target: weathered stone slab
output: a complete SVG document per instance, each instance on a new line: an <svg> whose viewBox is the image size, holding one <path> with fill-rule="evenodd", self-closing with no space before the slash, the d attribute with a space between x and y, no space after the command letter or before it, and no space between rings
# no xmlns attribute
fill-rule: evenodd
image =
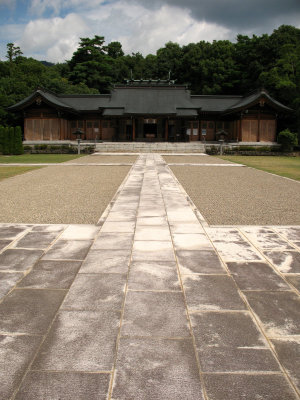
<svg viewBox="0 0 300 400"><path fill-rule="evenodd" d="M109 233L122 232L133 233L135 228L135 223L134 221L128 222L121 222L123 221L114 222L110 221L112 222L106 222L102 225L101 232L102 233Z"/></svg>
<svg viewBox="0 0 300 400"><path fill-rule="evenodd" d="M151 217L145 217L137 218L137 221L136 226L138 227L146 225L148 225L155 226L153 225L160 226L168 226L167 222L166 217L153 217L149 216Z"/></svg>
<svg viewBox="0 0 300 400"><path fill-rule="evenodd" d="M130 267L130 271L128 283L131 290L181 290L177 274L176 263L171 261L161 262L157 261L141 262L133 262Z"/></svg>
<svg viewBox="0 0 300 400"><path fill-rule="evenodd" d="M202 312L191 315L191 320L197 347L205 346L216 347L224 347L253 348L258 347L262 348L266 347L267 343L251 317L249 312L239 312L234 311L230 312Z"/></svg>
<svg viewBox="0 0 300 400"><path fill-rule="evenodd" d="M271 341L275 348L278 357L280 362L284 367L298 389L300 389L300 362L299 364L300 356L300 340L299 336L294 338L272 339Z"/></svg>
<svg viewBox="0 0 300 400"><path fill-rule="evenodd" d="M42 256L43 252L42 250L37 250L15 249L6 249L0 256L0 270L24 271L33 266L38 259Z"/></svg>
<svg viewBox="0 0 300 400"><path fill-rule="evenodd" d="M79 310L84 310L97 311L101 312L101 317L109 318L111 312L120 312L122 307L122 303L124 299L124 292L126 280L126 275L116 274L96 274L79 274L75 279L60 309Z"/></svg>
<svg viewBox="0 0 300 400"><path fill-rule="evenodd" d="M14 247L19 248L28 248L45 249L50 246L51 243L55 240L59 233L55 232L29 232L24 236L16 243Z"/></svg>
<svg viewBox="0 0 300 400"><path fill-rule="evenodd" d="M19 281L24 277L23 273L13 272L0 272L0 299L10 291L17 283Z"/></svg>
<svg viewBox="0 0 300 400"><path fill-rule="evenodd" d="M71 241L63 240L58 240L47 252L43 257L43 260L60 259L80 260L84 260L87 254L92 243L92 241L86 240L69 240Z"/></svg>
<svg viewBox="0 0 300 400"><path fill-rule="evenodd" d="M207 373L212 372L216 373L219 372L256 372L254 373L263 372L275 372L281 370L271 351L268 349L246 348L212 347L200 347L198 350L202 371Z"/></svg>
<svg viewBox="0 0 300 400"><path fill-rule="evenodd" d="M83 263L79 273L127 273L130 260L131 253L131 249L119 250L110 250L94 249L92 248L87 255L86 259Z"/></svg>
<svg viewBox="0 0 300 400"><path fill-rule="evenodd" d="M208 310L212 311L217 310L244 310L246 307L238 293L237 289L232 279L226 275L183 275L183 282L187 300L187 305L190 312Z"/></svg>
<svg viewBox="0 0 300 400"><path fill-rule="evenodd" d="M296 251L266 251L264 253L272 263L280 272L285 273L300 273L300 253Z"/></svg>
<svg viewBox="0 0 300 400"><path fill-rule="evenodd" d="M279 234L285 237L289 240L293 242L298 241L300 241L300 228L298 227L280 227L276 226L275 229Z"/></svg>
<svg viewBox="0 0 300 400"><path fill-rule="evenodd" d="M2 240L4 239L0 240L0 251L2 251L5 247L9 246L12 242L11 240Z"/></svg>
<svg viewBox="0 0 300 400"><path fill-rule="evenodd" d="M57 225L59 224L46 225L42 224L44 225L34 225L31 230L33 232L55 232L59 233L63 231L69 225Z"/></svg>
<svg viewBox="0 0 300 400"><path fill-rule="evenodd" d="M188 223L182 222L174 222L170 223L170 227L171 231L173 234L182 233L190 233L199 234L204 233L204 231L202 227L198 221L196 222L192 222Z"/></svg>
<svg viewBox="0 0 300 400"><path fill-rule="evenodd" d="M272 229L260 227L243 227L242 230L250 240L254 244L261 249L265 250L266 249L273 249L277 248L286 249L292 249L294 248L276 233Z"/></svg>
<svg viewBox="0 0 300 400"><path fill-rule="evenodd" d="M207 313L194 314L190 315L201 366L203 372L212 372L265 371L279 371L279 366L259 331L248 313L236 312L205 312Z"/></svg>
<svg viewBox="0 0 300 400"><path fill-rule="evenodd" d="M199 273L204 274L219 274L226 273L225 269L222 265L219 258L214 250L182 250L180 251L176 251L179 267L182 274L195 274Z"/></svg>
<svg viewBox="0 0 300 400"><path fill-rule="evenodd" d="M5 297L3 301L0 305L0 331L3 332L35 334L41 335L46 332L65 295L65 291L59 290L21 289L16 289Z"/></svg>
<svg viewBox="0 0 300 400"><path fill-rule="evenodd" d="M25 380L22 384L20 389L15 398L17 400L38 400L42 399L85 400L106 400L109 388L110 374L67 372L50 372L30 371L27 375Z"/></svg>
<svg viewBox="0 0 300 400"><path fill-rule="evenodd" d="M121 332L121 336L139 336L172 337L190 337L185 309L183 296L181 292L138 292L128 291L126 299L125 310L123 324Z"/></svg>
<svg viewBox="0 0 300 400"><path fill-rule="evenodd" d="M93 249L131 249L132 245L133 237L133 233L101 233L97 239L95 241L93 245Z"/></svg>
<svg viewBox="0 0 300 400"><path fill-rule="evenodd" d="M65 240L93 240L101 228L93 225L84 225L86 224L79 225L75 224L73 225L69 225L63 233L60 238L60 239Z"/></svg>
<svg viewBox="0 0 300 400"><path fill-rule="evenodd" d="M249 291L244 293L250 305L263 324L268 336L270 337L274 337L299 334L300 328L300 297L293 292L285 291L267 292Z"/></svg>
<svg viewBox="0 0 300 400"><path fill-rule="evenodd" d="M50 331L37 356L32 368L34 370L78 371L89 372L110 371L113 366L114 354L119 322L117 318L112 318L108 321L102 318L100 312L90 311L60 311L57 316Z"/></svg>
<svg viewBox="0 0 300 400"><path fill-rule="evenodd" d="M300 293L300 274L294 274L296 275L289 274L287 275L285 275L285 277L290 284L292 284Z"/></svg>
<svg viewBox="0 0 300 400"><path fill-rule="evenodd" d="M156 400L174 400L187 399L200 400L204 399L192 343L190 340L157 340L142 338L121 338L116 367L115 381L113 387L112 399L137 400L143 400L147 399Z"/></svg>
<svg viewBox="0 0 300 400"><path fill-rule="evenodd" d="M164 206L159 206L155 207L151 206L153 207L139 207L137 216L138 218L147 217L162 217L166 215L165 209Z"/></svg>
<svg viewBox="0 0 300 400"><path fill-rule="evenodd" d="M169 230L168 226L153 226L147 225L149 226L138 226L136 229L135 236L135 240L161 240L159 241L171 240L170 230Z"/></svg>
<svg viewBox="0 0 300 400"><path fill-rule="evenodd" d="M11 224L13 225L4 225L0 224L0 239L2 240L6 239L9 240L13 240L15 239L24 232L27 228L28 230L28 226L17 225Z"/></svg>
<svg viewBox="0 0 300 400"><path fill-rule="evenodd" d="M213 248L211 243L205 234L181 234L177 233L179 234L173 234L174 245L176 250L212 250Z"/></svg>
<svg viewBox="0 0 300 400"><path fill-rule="evenodd" d="M267 264L262 262L240 262L238 263L227 263L228 268L231 273L233 278L241 290L290 290L290 288L281 276L275 273L273 269Z"/></svg>
<svg viewBox="0 0 300 400"><path fill-rule="evenodd" d="M107 222L116 221L126 221L130 222L131 221L135 221L137 212L136 210L132 210L128 209L130 210L115 211L111 211L108 216L106 220Z"/></svg>
<svg viewBox="0 0 300 400"><path fill-rule="evenodd" d="M283 375L279 374L248 374L204 374L204 380L207 393L209 399L218 400L223 400L227 399L234 400L252 400L256 399L271 400L297 400L298 397L293 390Z"/></svg>
<svg viewBox="0 0 300 400"><path fill-rule="evenodd" d="M10 399L14 391L20 382L29 364L33 358L36 350L42 338L35 336L27 336L23 335L19 336L4 335L0 335L0 357L1 361L0 376L1 385L0 386L0 399Z"/></svg>
<svg viewBox="0 0 300 400"><path fill-rule="evenodd" d="M173 247L171 241L134 241L133 248L133 252L132 257L133 261L174 261L174 252Z"/></svg>
<svg viewBox="0 0 300 400"><path fill-rule="evenodd" d="M81 261L62 261L42 260L37 263L29 274L19 283L18 287L34 288L47 289L68 289L72 283L81 265Z"/></svg>

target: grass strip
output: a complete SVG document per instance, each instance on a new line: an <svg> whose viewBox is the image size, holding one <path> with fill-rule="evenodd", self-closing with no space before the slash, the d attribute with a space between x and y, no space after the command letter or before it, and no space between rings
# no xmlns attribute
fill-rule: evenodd
<svg viewBox="0 0 300 400"><path fill-rule="evenodd" d="M274 156L218 156L217 158L243 164L247 166L268 172L281 176L290 178L295 180L300 181L300 157Z"/></svg>
<svg viewBox="0 0 300 400"><path fill-rule="evenodd" d="M85 156L87 154L76 155L78 154L24 154L22 155L0 156L0 163L25 163L23 164L30 163L60 163L64 162L81 157Z"/></svg>
<svg viewBox="0 0 300 400"><path fill-rule="evenodd" d="M29 171L42 168L43 167L37 167L27 166L29 167L17 166L9 167L3 166L5 167L0 167L0 181L1 181L7 178L14 177L12 176L23 174Z"/></svg>

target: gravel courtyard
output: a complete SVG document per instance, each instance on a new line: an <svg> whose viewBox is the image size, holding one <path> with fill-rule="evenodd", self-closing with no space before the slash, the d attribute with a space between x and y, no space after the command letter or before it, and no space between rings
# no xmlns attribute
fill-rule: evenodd
<svg viewBox="0 0 300 400"><path fill-rule="evenodd" d="M60 224L58 223L96 224L99 218L104 211L120 185L130 170L131 166L62 166L49 166L7 179L0 182L0 222L39 223ZM88 158L93 160L93 156L79 159L79 163Z"/></svg>
<svg viewBox="0 0 300 400"><path fill-rule="evenodd" d="M234 163L235 167L202 166L174 165L169 166L196 206L209 224L216 225L300 225L300 186L298 182L247 167L238 167ZM191 157L183 157L177 157L164 157L167 162L194 163L225 163L224 161L213 157Z"/></svg>

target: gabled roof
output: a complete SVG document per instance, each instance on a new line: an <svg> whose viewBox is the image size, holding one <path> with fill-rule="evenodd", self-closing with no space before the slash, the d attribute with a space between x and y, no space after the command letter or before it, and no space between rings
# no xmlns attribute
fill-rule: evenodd
<svg viewBox="0 0 300 400"><path fill-rule="evenodd" d="M189 117L196 117L199 113L230 114L241 111L259 103L263 106L264 102L279 111L291 111L291 109L285 106L271 97L265 90L257 91L246 96L191 95L185 85L165 85L161 84L153 85L131 85L119 85L114 87L110 94L84 95L58 95L46 90L39 89L29 96L16 104L8 108L9 111L18 111L26 108L35 102L37 103L41 100L57 109L72 113L91 112L101 113L105 116L148 115L157 115Z"/></svg>
<svg viewBox="0 0 300 400"><path fill-rule="evenodd" d="M57 107L63 109L71 111L75 111L74 109L67 104L60 98L56 94L52 93L49 91L45 91L41 89L37 89L36 91L29 96L12 106L8 107L8 110L11 111L20 110L25 108L35 102L40 98L44 100L46 103Z"/></svg>
<svg viewBox="0 0 300 400"><path fill-rule="evenodd" d="M278 110L292 111L292 110L276 100L269 95L267 91L263 89L263 90L256 91L247 96L242 97L238 102L226 110L226 113L236 112L259 103L263 100L262 105L263 105L265 101L266 103L270 105L274 108Z"/></svg>
<svg viewBox="0 0 300 400"><path fill-rule="evenodd" d="M140 86L117 86L112 90L111 97L110 107L124 108L124 115L174 115L180 114L180 109L189 110L189 115L197 115L197 111L195 106L191 101L190 93L183 84L176 86L152 86L148 87Z"/></svg>

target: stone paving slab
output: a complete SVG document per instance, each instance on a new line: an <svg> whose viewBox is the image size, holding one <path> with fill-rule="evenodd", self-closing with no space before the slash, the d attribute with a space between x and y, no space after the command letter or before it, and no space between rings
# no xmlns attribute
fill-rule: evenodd
<svg viewBox="0 0 300 400"><path fill-rule="evenodd" d="M161 156L153 153L139 156L104 218L100 219L99 225L0 224L0 280L0 359L5 361L5 368L0 367L0 397L8 400L39 399L117 399L284 400L300 400L299 338L300 334L300 226L208 226L195 208Z"/></svg>

